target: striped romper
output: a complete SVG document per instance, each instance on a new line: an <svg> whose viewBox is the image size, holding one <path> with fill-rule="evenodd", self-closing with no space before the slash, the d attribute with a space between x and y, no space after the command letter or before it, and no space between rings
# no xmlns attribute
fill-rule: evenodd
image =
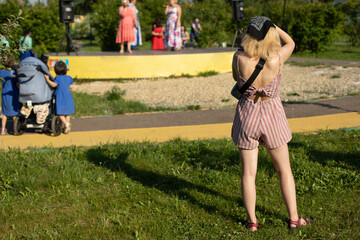
<svg viewBox="0 0 360 240"><path fill-rule="evenodd" d="M259 143L270 150L281 146L289 142L292 137L289 125L287 121L284 109L279 96L279 88L281 80L281 62L280 55L278 55L280 64L279 71L272 81L264 88L255 88L252 84L247 90L239 101L237 106L232 128L232 139L237 146L242 149L253 149L259 146ZM246 81L240 76L239 69L239 60L238 56L240 52L236 52L234 56L233 67L233 75L239 86L239 89ZM252 95L260 93L263 97L270 97L270 100L261 101L257 101L249 99Z"/></svg>

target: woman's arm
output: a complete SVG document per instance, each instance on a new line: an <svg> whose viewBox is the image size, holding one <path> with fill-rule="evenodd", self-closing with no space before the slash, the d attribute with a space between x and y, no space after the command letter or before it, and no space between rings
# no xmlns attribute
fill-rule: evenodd
<svg viewBox="0 0 360 240"><path fill-rule="evenodd" d="M122 5L119 9L119 14L122 19L124 17L125 9Z"/></svg>
<svg viewBox="0 0 360 240"><path fill-rule="evenodd" d="M190 38L189 33L186 31L185 30L186 38L183 40L189 40Z"/></svg>
<svg viewBox="0 0 360 240"><path fill-rule="evenodd" d="M279 35L281 41L284 43L279 52L280 56L281 56L282 64L290 57L295 47L295 43L293 40L287 33L277 26L276 25L276 29Z"/></svg>
<svg viewBox="0 0 360 240"><path fill-rule="evenodd" d="M57 83L54 82L49 79L49 75L45 74L44 75L46 81L51 87L56 88L57 87Z"/></svg>
<svg viewBox="0 0 360 240"><path fill-rule="evenodd" d="M133 20L136 28L138 28L139 25L138 24L135 12L135 10L136 9L132 8L133 16Z"/></svg>
<svg viewBox="0 0 360 240"><path fill-rule="evenodd" d="M168 3L165 9L165 15L167 15L169 10L169 6Z"/></svg>
<svg viewBox="0 0 360 240"><path fill-rule="evenodd" d="M178 17L176 26L179 27L181 26L181 21L182 11L180 6L178 5L177 4L178 12Z"/></svg>

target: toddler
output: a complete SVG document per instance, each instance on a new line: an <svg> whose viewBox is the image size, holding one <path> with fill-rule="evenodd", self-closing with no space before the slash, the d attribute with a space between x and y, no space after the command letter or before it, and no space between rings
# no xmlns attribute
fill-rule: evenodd
<svg viewBox="0 0 360 240"><path fill-rule="evenodd" d="M70 91L73 87L73 81L72 76L66 75L67 71L67 66L64 62L60 61L55 64L54 68L57 75L54 80L54 82L50 80L48 75L45 75L46 82L52 87L56 88L55 93L56 98L55 107L55 114L59 115L60 119L65 126L64 134L69 133L71 129L70 118L71 114L75 113L75 108L73 99Z"/></svg>
<svg viewBox="0 0 360 240"><path fill-rule="evenodd" d="M2 82L2 120L1 135L4 135L6 132L5 126L6 128L7 117L13 117L13 120L18 115L21 105L19 102L19 91L17 83L17 78L13 76L11 72L11 68L14 63L14 57L8 54L6 60L2 63L8 70L0 70L0 78Z"/></svg>

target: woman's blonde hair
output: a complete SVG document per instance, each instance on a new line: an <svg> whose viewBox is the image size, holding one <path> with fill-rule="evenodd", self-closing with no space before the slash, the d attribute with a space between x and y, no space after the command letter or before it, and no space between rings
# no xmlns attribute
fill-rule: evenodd
<svg viewBox="0 0 360 240"><path fill-rule="evenodd" d="M259 57L265 59L267 59L269 56L271 54L278 51L281 47L281 46L280 38L277 31L275 27L270 27L264 39L260 41L253 37L249 34L245 34L245 35L242 40L242 46L249 57Z"/></svg>

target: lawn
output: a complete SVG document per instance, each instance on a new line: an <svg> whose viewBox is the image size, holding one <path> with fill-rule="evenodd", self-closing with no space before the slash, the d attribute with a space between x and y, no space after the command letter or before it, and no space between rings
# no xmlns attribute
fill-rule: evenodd
<svg viewBox="0 0 360 240"><path fill-rule="evenodd" d="M260 231L256 233L247 232L242 224L246 217L241 197L240 182L241 167L239 163L238 151L229 139L217 140L187 141L177 139L164 143L122 143L89 147L72 147L56 149L48 148L23 151L11 149L0 154L1 164L0 185L2 194L0 208L0 239L263 239L360 239L360 227L360 148L359 144L360 130L342 130L340 131L325 131L314 134L295 134L289 145L292 166L297 188L298 209L301 216L314 218L314 225L291 233L287 228L287 213L281 197L278 178L265 149L260 148L257 181L257 215L260 221Z"/></svg>

